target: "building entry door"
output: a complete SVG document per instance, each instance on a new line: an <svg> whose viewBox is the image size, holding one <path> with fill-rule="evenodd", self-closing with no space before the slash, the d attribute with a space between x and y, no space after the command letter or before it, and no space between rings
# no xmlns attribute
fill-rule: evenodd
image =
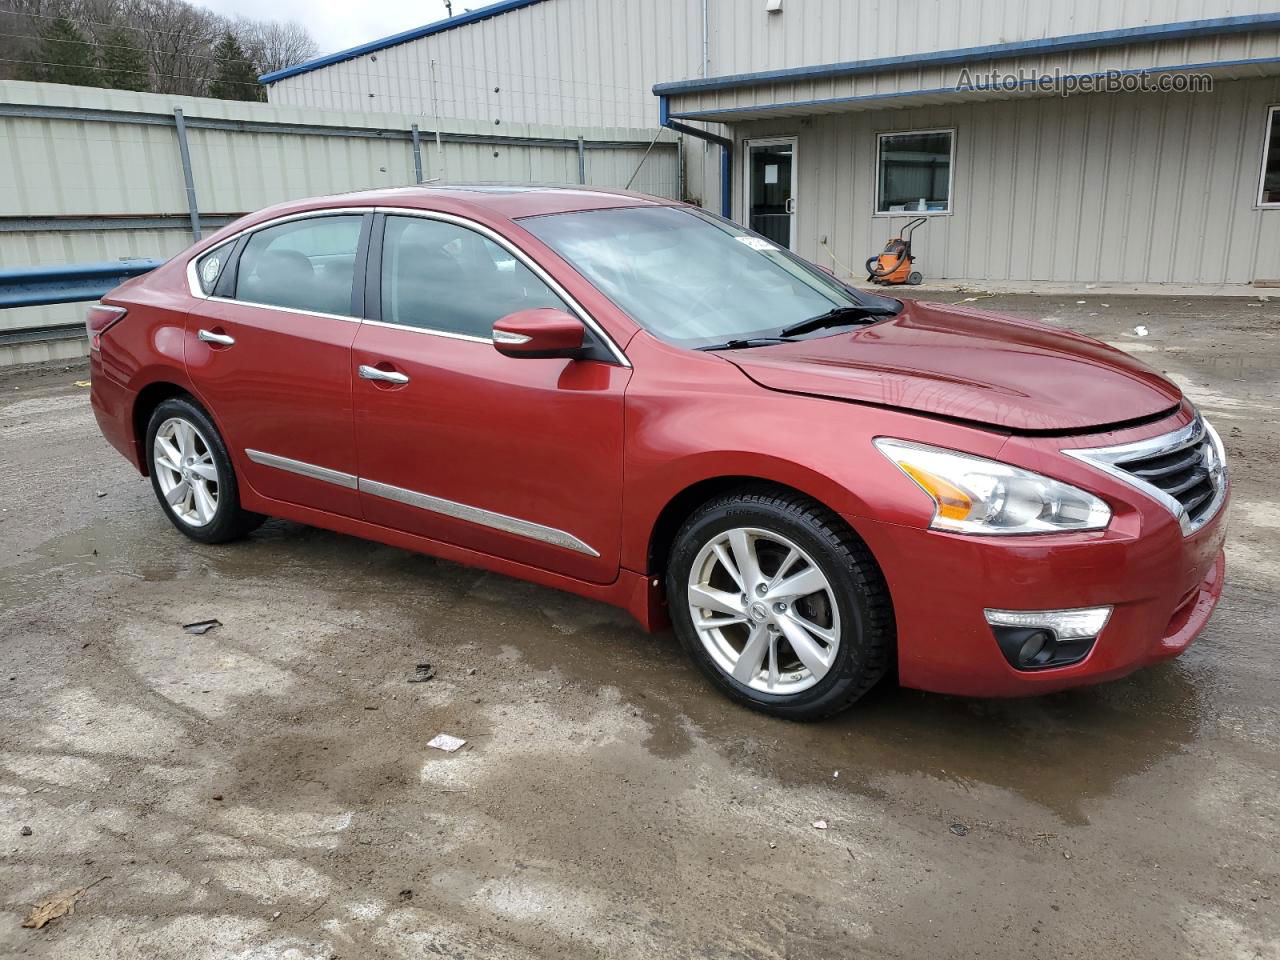
<svg viewBox="0 0 1280 960"><path fill-rule="evenodd" d="M795 249L796 185L796 137L747 140L746 187L748 218L747 226L786 249Z"/></svg>

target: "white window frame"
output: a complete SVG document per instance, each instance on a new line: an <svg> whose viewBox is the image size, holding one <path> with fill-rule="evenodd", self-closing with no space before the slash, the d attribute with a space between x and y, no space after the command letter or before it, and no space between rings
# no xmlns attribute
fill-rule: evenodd
<svg viewBox="0 0 1280 960"><path fill-rule="evenodd" d="M1263 195L1266 179L1267 164L1273 126L1280 115L1280 105L1272 105L1268 107L1266 123L1263 131L1261 160L1256 198L1256 207L1263 210L1272 209L1280 209L1280 201L1264 202Z"/></svg>
<svg viewBox="0 0 1280 960"><path fill-rule="evenodd" d="M954 190L956 163L956 150L957 138L956 127L946 128L894 130L878 132L875 165L874 169L872 206L874 211L873 216L882 218L927 216L949 216L954 214ZM950 149L947 191L947 205L945 210L925 211L879 211L882 152L884 138L917 135L948 134L950 138Z"/></svg>

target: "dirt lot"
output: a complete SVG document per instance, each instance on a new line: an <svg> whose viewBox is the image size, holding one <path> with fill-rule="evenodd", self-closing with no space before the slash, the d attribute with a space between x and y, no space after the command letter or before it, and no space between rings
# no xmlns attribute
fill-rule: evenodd
<svg viewBox="0 0 1280 960"><path fill-rule="evenodd" d="M79 364L0 374L0 956L53 958L499 958L1280 957L1280 689L1274 613L1280 604L1280 509L1276 501L1280 308L1259 301L1001 296L980 305L1060 322L1120 345L1176 377L1223 431L1236 482L1226 596L1202 639L1180 660L1103 687L1026 702L969 701L882 687L843 718L815 726L773 721L733 707L710 691L667 634L648 637L616 610L537 587L298 525L273 522L241 545L201 548L179 537L154 505L150 488L96 433ZM19 926L32 904L89 883L74 912L37 931ZM457 755L427 750L426 741L443 730L470 741ZM179 625L215 616L224 625L199 638ZM436 666L431 682L406 683L419 661Z"/></svg>

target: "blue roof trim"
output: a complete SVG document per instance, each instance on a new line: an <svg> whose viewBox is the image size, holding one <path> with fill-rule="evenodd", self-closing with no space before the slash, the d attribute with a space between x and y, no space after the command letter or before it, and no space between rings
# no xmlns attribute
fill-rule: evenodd
<svg viewBox="0 0 1280 960"><path fill-rule="evenodd" d="M302 64L262 75L258 78L261 83L267 84L341 62L354 59L367 54L480 21L539 3L545 0L504 0L465 13L315 59Z"/></svg>
<svg viewBox="0 0 1280 960"><path fill-rule="evenodd" d="M799 101L791 101L715 109L668 113L670 119L683 120L687 119L729 122L727 115L757 112L764 110L792 109L897 99L918 96L933 96L957 93L955 87L924 88L907 91ZM1261 58L1206 62L1155 67L1132 68L1113 72L1120 75L1133 75L1181 72L1242 66L1270 66L1280 64L1280 57ZM1108 71L1094 71L1070 76L1105 77ZM1019 81L1021 87L1034 86L1034 80ZM974 92L982 92L982 88L977 88Z"/></svg>
<svg viewBox="0 0 1280 960"><path fill-rule="evenodd" d="M902 67L914 68L947 65L1014 56L1058 53L1081 49L1176 40L1205 35L1217 35L1280 28L1280 14L1257 14L1146 26L932 52L740 74L655 84L651 91L658 95L682 94L874 73Z"/></svg>

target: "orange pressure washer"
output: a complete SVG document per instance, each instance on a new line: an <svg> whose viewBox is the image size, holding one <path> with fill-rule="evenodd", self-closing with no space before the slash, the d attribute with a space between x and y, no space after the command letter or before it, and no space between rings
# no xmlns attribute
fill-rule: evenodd
<svg viewBox="0 0 1280 960"><path fill-rule="evenodd" d="M920 284L923 278L920 272L911 269L914 261L911 236L915 229L926 222L926 217L916 217L903 226L900 236L890 239L881 254L873 256L866 261L866 268L868 272L868 281L883 285Z"/></svg>

